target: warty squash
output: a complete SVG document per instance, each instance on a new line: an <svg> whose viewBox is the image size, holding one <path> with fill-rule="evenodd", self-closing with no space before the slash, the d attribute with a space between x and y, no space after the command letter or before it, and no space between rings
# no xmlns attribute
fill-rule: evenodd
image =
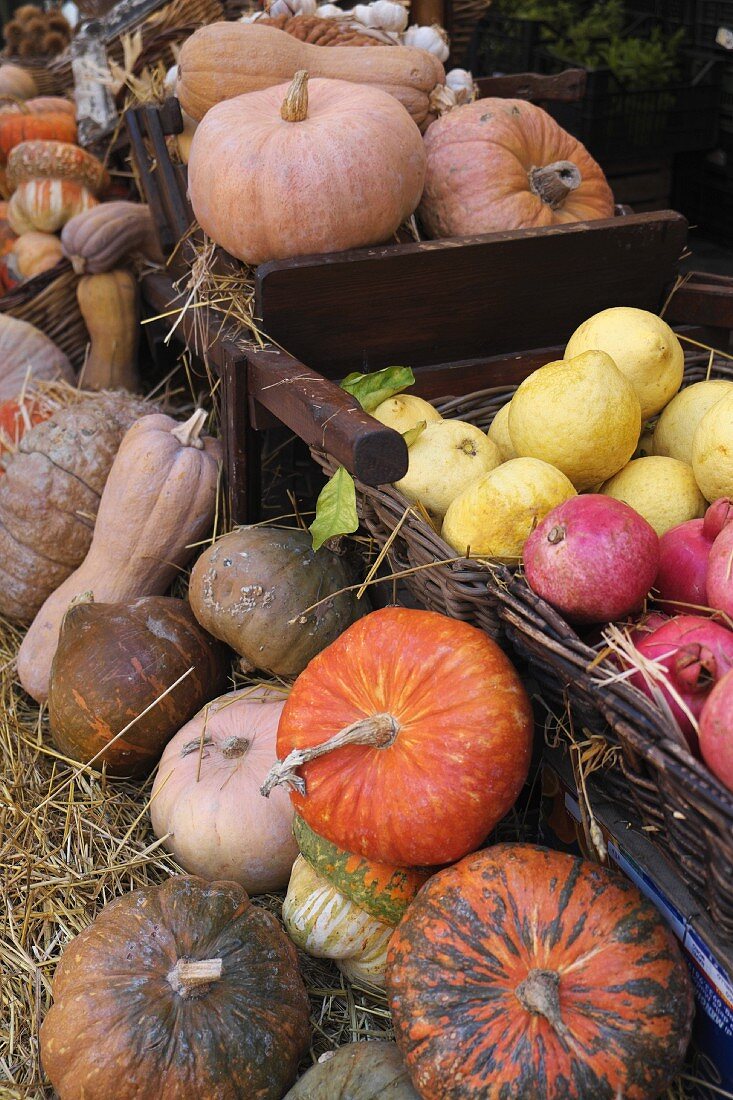
<svg viewBox="0 0 733 1100"><path fill-rule="evenodd" d="M11 399L18 395L29 380L49 380L60 379L74 383L75 373L65 354L46 335L29 323L5 314L0 314L0 362L2 366L0 377L0 401Z"/></svg>
<svg viewBox="0 0 733 1100"><path fill-rule="evenodd" d="M309 1003L294 949L272 913L251 903L243 889L233 882L206 883L197 878L179 875L167 879L161 886L144 888L114 899L66 948L53 976L52 989L54 1001L40 1029L41 1060L60 1100L138 1100L153 1095L160 1100L207 1098L218 1100L280 1100L296 1076L298 1064L310 1043Z"/></svg>
<svg viewBox="0 0 733 1100"><path fill-rule="evenodd" d="M398 1049L393 1042L371 1040L351 1043L332 1052L326 1052L296 1083L283 1100L419 1100Z"/></svg>
<svg viewBox="0 0 733 1100"><path fill-rule="evenodd" d="M155 833L184 869L208 879L218 878L239 882L251 895L285 888L298 850L292 831L293 809L284 790L272 801L262 799L258 789L275 758L277 726L284 702L284 694L266 688L246 688L223 695L209 703L170 740L159 764L151 798L151 820Z"/></svg>
<svg viewBox="0 0 733 1100"><path fill-rule="evenodd" d="M22 142L37 139L53 139L72 143L76 141L77 133L75 115L57 104L66 104L67 101L51 97L24 101L16 98L8 106L0 95L0 180L4 175L4 171L8 156L12 149Z"/></svg>
<svg viewBox="0 0 733 1100"><path fill-rule="evenodd" d="M12 251L15 259L18 272L25 280L52 269L64 259L61 244L58 237L52 234L30 231L21 235L14 244Z"/></svg>
<svg viewBox="0 0 733 1100"><path fill-rule="evenodd" d="M431 237L449 237L555 225L613 216L615 199L601 169L580 142L562 129L551 116L539 107L522 100L487 98L457 107L440 117L424 136L427 160L425 187L419 211L420 219Z"/></svg>
<svg viewBox="0 0 733 1100"><path fill-rule="evenodd" d="M250 264L298 255L342 250L387 241L417 206L423 187L425 156L421 134L394 98L380 89L331 80L308 81L308 73L300 71L290 86L282 85L231 99L212 107L196 130L190 152L188 182L190 199L197 220L206 233L231 254Z"/></svg>
<svg viewBox="0 0 733 1100"><path fill-rule="evenodd" d="M676 940L658 912L628 879L586 860L531 845L501 844L472 855L434 876L422 889L394 934L388 951L387 986L397 1042L422 1100L531 1098L535 1100L650 1100L661 1095L680 1070L689 1040L693 1010L693 986Z"/></svg>
<svg viewBox="0 0 733 1100"><path fill-rule="evenodd" d="M100 274L82 276L77 285L77 301L91 340L89 351L79 382L87 389L96 390L106 389L136 391L140 383L137 358L140 328L138 282L130 270L120 269Z"/></svg>
<svg viewBox="0 0 733 1100"><path fill-rule="evenodd" d="M367 983L384 988L387 948L395 927L378 920L359 907L314 870L301 855L295 860L282 910L282 918L286 931L297 946L314 957L332 959L347 978Z"/></svg>
<svg viewBox="0 0 733 1100"><path fill-rule="evenodd" d="M46 422L25 433L15 454L6 458L6 475L0 479L0 614L14 622L29 623L43 603L83 561L91 543L97 509L113 461L126 430L140 417L152 412L152 404L121 394L82 395L76 403L55 413Z"/></svg>
<svg viewBox="0 0 733 1100"><path fill-rule="evenodd" d="M201 435L205 414L199 409L184 425L163 414L144 416L127 432L114 461L100 502L92 540L85 560L43 604L24 639L18 654L18 676L25 690L40 703L47 698L50 671L63 617L73 598L90 590L100 603L118 603L139 597L163 594L194 553L196 544L209 533L214 518L221 451L219 441Z"/></svg>
<svg viewBox="0 0 733 1100"><path fill-rule="evenodd" d="M154 223L148 205L124 201L115 201L100 204L71 218L64 226L61 235L63 250L77 274L98 274L111 271L123 261L139 252L150 262L161 263L165 260L160 252Z"/></svg>
<svg viewBox="0 0 733 1100"><path fill-rule="evenodd" d="M430 100L431 93L445 83L445 72L439 60L431 53L416 48L397 46L325 48L299 41L282 31L260 24L221 22L200 28L184 42L180 52L177 94L184 112L199 122L211 107L224 100L291 81L298 70L306 70L311 77L348 81L381 89L399 100L422 131L434 118Z"/></svg>

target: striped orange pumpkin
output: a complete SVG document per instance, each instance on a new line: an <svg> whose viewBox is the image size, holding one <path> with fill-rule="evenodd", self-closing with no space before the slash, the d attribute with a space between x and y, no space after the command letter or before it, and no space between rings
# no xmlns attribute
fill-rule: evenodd
<svg viewBox="0 0 733 1100"><path fill-rule="evenodd" d="M679 1072L690 1036L693 1002L690 978L676 942L658 914L631 882L587 861L531 845L503 844L472 855L428 880L390 940L386 979L397 1040L415 1086L423 1100L526 1100L654 1100Z"/></svg>

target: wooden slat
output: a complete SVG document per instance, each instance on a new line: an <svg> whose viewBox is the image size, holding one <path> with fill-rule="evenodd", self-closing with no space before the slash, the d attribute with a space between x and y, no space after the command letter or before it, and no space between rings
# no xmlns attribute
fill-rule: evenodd
<svg viewBox="0 0 733 1100"><path fill-rule="evenodd" d="M569 69L555 75L542 75L534 73L525 73L483 77L476 80L480 98L492 97L522 99L532 102L576 102L584 97L587 79L587 71L582 69Z"/></svg>
<svg viewBox="0 0 733 1100"><path fill-rule="evenodd" d="M367 249L267 263L256 269L256 310L264 332L295 356L329 377L341 377L351 370L374 370L391 364L424 365L482 358L522 349L562 343L583 320L605 307L623 305L658 310L672 281L686 238L687 222L680 214L669 211L559 227Z"/></svg>

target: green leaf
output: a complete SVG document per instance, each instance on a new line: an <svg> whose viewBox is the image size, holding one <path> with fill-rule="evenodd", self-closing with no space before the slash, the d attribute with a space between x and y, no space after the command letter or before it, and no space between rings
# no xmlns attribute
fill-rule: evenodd
<svg viewBox="0 0 733 1100"><path fill-rule="evenodd" d="M341 383L341 387L354 397L366 412L372 412L380 403L412 386L416 380L410 367L393 366L374 372L363 374L355 372L348 375Z"/></svg>
<svg viewBox="0 0 733 1100"><path fill-rule="evenodd" d="M317 551L328 538L356 532L359 522L356 507L356 497L354 480L344 467L339 467L320 492L316 505L316 513L315 518L309 529L312 535L313 549Z"/></svg>
<svg viewBox="0 0 733 1100"><path fill-rule="evenodd" d="M408 448L408 450L420 436L427 426L427 421L423 420L415 424L414 427L401 434Z"/></svg>

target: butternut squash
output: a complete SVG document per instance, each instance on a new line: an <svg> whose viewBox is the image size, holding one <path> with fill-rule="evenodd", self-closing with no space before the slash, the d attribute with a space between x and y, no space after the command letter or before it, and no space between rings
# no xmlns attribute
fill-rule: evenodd
<svg viewBox="0 0 733 1100"><path fill-rule="evenodd" d="M106 273L82 276L77 287L77 301L91 339L90 350L81 377L83 387L90 390L123 389L134 393L139 387L137 357L140 327L138 283L130 271L122 269Z"/></svg>
<svg viewBox="0 0 733 1100"><path fill-rule="evenodd" d="M435 117L430 104L431 93L445 82L445 70L436 56L424 50L401 46L343 47L328 49L300 41L283 31L258 23L213 23L199 29L185 41L180 52L177 94L184 112L199 122L210 107L223 100L291 81L297 71L306 69L311 78L322 77L375 86L393 95L403 104L422 131Z"/></svg>
<svg viewBox="0 0 733 1100"><path fill-rule="evenodd" d="M30 231L23 234L15 241L12 251L14 255L18 272L23 279L28 279L51 269L61 262L63 258L61 243L56 235L34 231Z"/></svg>
<svg viewBox="0 0 733 1100"><path fill-rule="evenodd" d="M164 263L164 258L159 249L155 225L147 205L125 201L115 201L98 205L75 216L64 226L61 237L64 254L68 257L77 274L97 274L110 271L130 256L139 252L145 259L155 263Z"/></svg>
<svg viewBox="0 0 733 1100"><path fill-rule="evenodd" d="M98 603L117 603L165 593L179 571L195 553L197 544L209 533L214 517L221 449L219 441L200 435L206 413L199 409L184 425L161 413L143 417L127 431L111 469L101 499L90 549L81 566L47 599L36 616L18 652L18 675L23 688L40 703L47 699L51 665L56 650L62 618L73 599L83 593L91 592Z"/></svg>

